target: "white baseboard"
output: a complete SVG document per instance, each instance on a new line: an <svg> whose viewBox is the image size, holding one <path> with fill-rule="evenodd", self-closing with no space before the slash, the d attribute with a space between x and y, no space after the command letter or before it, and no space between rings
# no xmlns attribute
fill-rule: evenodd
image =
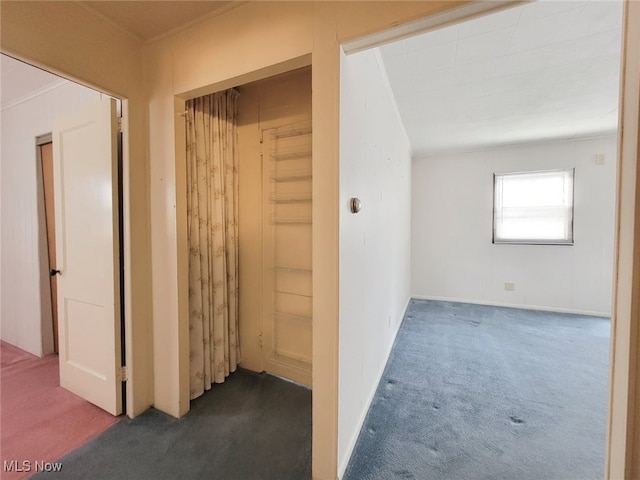
<svg viewBox="0 0 640 480"><path fill-rule="evenodd" d="M445 302L465 303L481 305L504 307L553 312L603 317L610 317L612 313L608 312L590 311L586 310L570 309L566 308L534 305L530 305L514 304L498 302L484 301L434 296L412 295L412 298L420 300L447 301Z"/></svg>
<svg viewBox="0 0 640 480"><path fill-rule="evenodd" d="M365 404L357 423L357 427L354 432L350 440L346 451L342 461L338 467L338 480L342 480L352 455L360 433L374 397L377 391L381 379L388 362L391 351L403 320L412 297L410 297L406 300L404 309L400 319L396 324L392 340L389 344L385 357L376 379L374 387L367 397Z"/></svg>

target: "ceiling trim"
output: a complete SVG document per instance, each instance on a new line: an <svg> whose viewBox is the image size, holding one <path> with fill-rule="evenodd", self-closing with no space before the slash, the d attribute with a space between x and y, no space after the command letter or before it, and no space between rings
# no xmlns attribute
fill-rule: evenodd
<svg viewBox="0 0 640 480"><path fill-rule="evenodd" d="M438 157L444 157L452 155L458 155L506 149L525 147L533 147L541 145L555 144L594 139L607 138L618 135L618 128L615 129L581 135L575 135L552 138L547 138L535 140L527 140L487 145L488 146L464 147L435 151L431 151L427 153L416 152L412 158L412 161L417 161L426 160Z"/></svg>
<svg viewBox="0 0 640 480"><path fill-rule="evenodd" d="M411 156L413 156L413 147L404 121L402 118L388 75L379 48L375 47L372 50L386 90L389 98L392 104L392 108L397 121L400 125L406 141L409 146Z"/></svg>
<svg viewBox="0 0 640 480"><path fill-rule="evenodd" d="M535 0L494 0L489 2L479 0L475 0L467 4L457 7L385 30L347 41L342 43L342 47L346 54L354 53L371 48L381 46L387 43L448 26L491 13L495 13L501 10L534 1Z"/></svg>
<svg viewBox="0 0 640 480"><path fill-rule="evenodd" d="M118 23L106 15L99 11L93 8L88 2L84 1L78 1L77 4L81 7L88 11L92 14L99 17L113 27L117 29L125 34L133 40L139 43L143 44L144 40L128 30L123 27Z"/></svg>
<svg viewBox="0 0 640 480"><path fill-rule="evenodd" d="M158 42L165 38L178 34L195 26L205 22L211 19L224 14L241 6L249 2L249 0L235 0L206 14L153 37L152 37L145 41L142 42L147 45Z"/></svg>
<svg viewBox="0 0 640 480"><path fill-rule="evenodd" d="M71 82L68 80L61 78L53 83L32 91L0 107L0 112L17 106L23 103L25 103L31 100Z"/></svg>

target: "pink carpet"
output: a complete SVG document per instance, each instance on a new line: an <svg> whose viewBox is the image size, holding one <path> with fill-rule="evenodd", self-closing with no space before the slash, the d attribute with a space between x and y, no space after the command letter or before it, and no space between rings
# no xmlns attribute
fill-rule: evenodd
<svg viewBox="0 0 640 480"><path fill-rule="evenodd" d="M53 462L105 430L118 421L119 417L113 416L59 386L58 355L52 355L40 358L0 341L1 362L0 380L0 478L10 480L25 478L35 473L35 462ZM12 461L16 461L22 472L13 471L7 472L7 464Z"/></svg>

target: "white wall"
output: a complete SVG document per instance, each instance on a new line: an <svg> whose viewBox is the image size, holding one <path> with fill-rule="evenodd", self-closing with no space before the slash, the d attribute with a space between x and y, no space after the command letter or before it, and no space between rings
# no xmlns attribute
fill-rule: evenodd
<svg viewBox="0 0 640 480"><path fill-rule="evenodd" d="M409 299L410 271L411 149L388 88L388 81L377 52L370 50L348 56L342 55L341 63L340 156L340 291L338 459L339 475L343 473L386 362ZM356 196L362 201L362 210L355 215L349 211L349 198Z"/></svg>
<svg viewBox="0 0 640 480"><path fill-rule="evenodd" d="M413 163L412 250L412 295L416 297L513 306L602 315L610 315L613 263L616 168L616 136L612 136L496 149L415 159ZM574 246L492 245L492 203L493 173L568 168L575 167L574 206ZM597 165L594 157L602 152L606 155L605 165ZM505 282L515 283L515 291L505 291Z"/></svg>
<svg viewBox="0 0 640 480"><path fill-rule="evenodd" d="M36 355L51 353L42 340L42 324L50 326L50 313L41 308L41 287L47 288L45 299L48 294L48 267L41 262L42 256L46 261L46 244L42 240L39 221L42 179L37 175L36 148L36 137L51 132L53 119L100 100L100 93L70 82L65 82L54 88L2 110L0 163L1 227L1 249L0 272L2 289L0 293L0 336L2 340Z"/></svg>

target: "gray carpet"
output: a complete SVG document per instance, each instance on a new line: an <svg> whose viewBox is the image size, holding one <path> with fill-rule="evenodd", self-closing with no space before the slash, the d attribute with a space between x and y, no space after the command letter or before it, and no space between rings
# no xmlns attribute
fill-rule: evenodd
<svg viewBox="0 0 640 480"><path fill-rule="evenodd" d="M448 480L543 480L583 480L603 478L606 434L610 323L609 319L456 303L412 300L346 472L345 480L393 479Z"/></svg>
<svg viewBox="0 0 640 480"><path fill-rule="evenodd" d="M306 480L311 478L311 390L266 374L256 374L238 370L223 384L217 385L209 392L192 402L191 409L187 416L179 420L152 409L133 420L124 419L90 442L61 459L63 465L60 473L41 473L31 477L38 479L141 479L150 479L283 480Z"/></svg>

